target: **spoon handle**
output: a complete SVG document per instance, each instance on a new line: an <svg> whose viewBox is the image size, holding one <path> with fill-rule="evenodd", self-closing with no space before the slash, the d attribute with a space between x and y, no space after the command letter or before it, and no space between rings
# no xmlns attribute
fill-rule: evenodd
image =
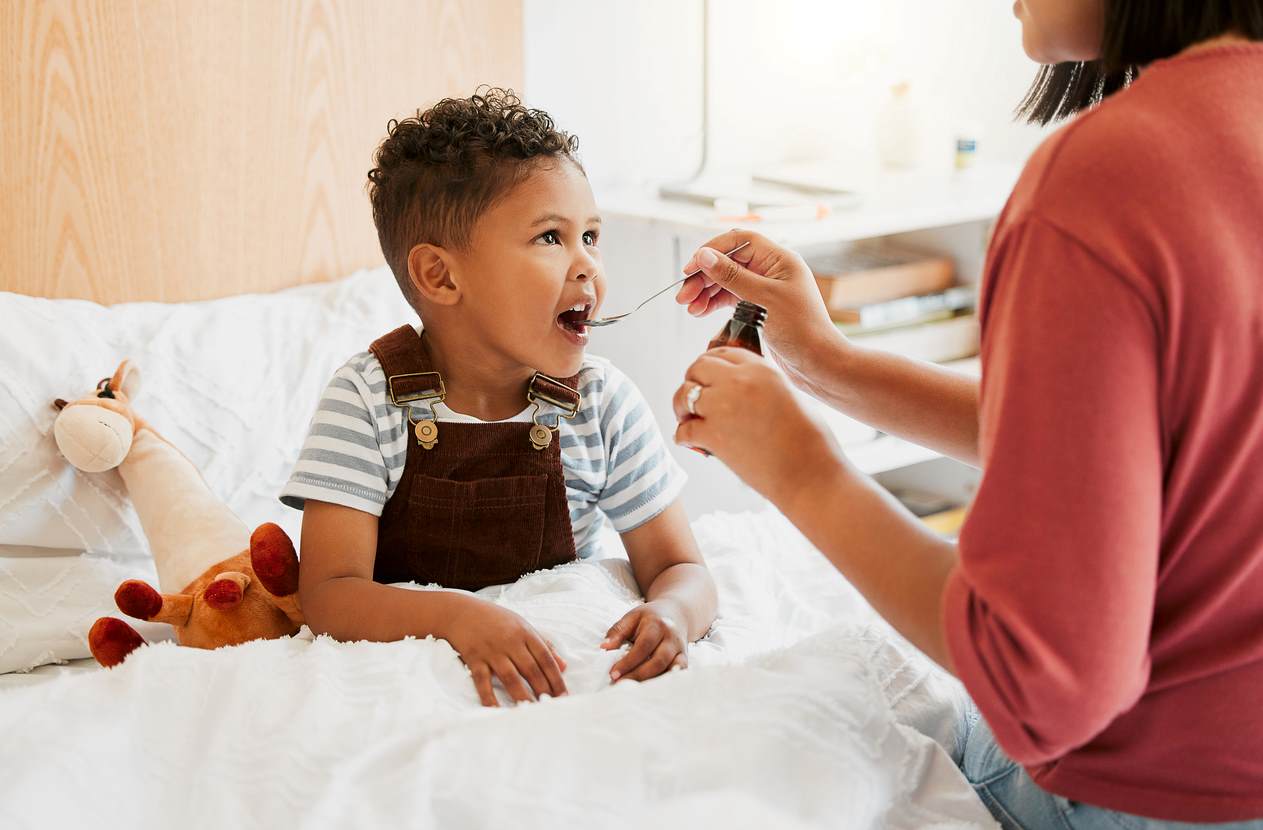
<svg viewBox="0 0 1263 830"><path fill-rule="evenodd" d="M598 319L582 321L584 325L595 327L609 325L622 320L644 307L649 302L667 291L680 285L690 278L701 274L703 269L697 269L678 280L668 285L651 295L630 311L619 315ZM744 242L725 253L725 256L730 256L749 245L749 242Z"/></svg>

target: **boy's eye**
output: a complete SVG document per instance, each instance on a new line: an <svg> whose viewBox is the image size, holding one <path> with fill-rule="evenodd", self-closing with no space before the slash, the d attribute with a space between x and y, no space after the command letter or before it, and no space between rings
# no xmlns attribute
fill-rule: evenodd
<svg viewBox="0 0 1263 830"><path fill-rule="evenodd" d="M540 235L538 239L549 245L560 244L560 236L558 232L554 230L549 230Z"/></svg>
<svg viewBox="0 0 1263 830"><path fill-rule="evenodd" d="M585 245L594 246L597 244L598 234L594 231L586 231L583 236Z"/></svg>

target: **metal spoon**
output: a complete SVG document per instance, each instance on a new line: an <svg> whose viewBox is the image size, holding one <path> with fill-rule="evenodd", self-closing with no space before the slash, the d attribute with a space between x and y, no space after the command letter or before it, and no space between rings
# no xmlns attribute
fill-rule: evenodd
<svg viewBox="0 0 1263 830"><path fill-rule="evenodd" d="M642 308L653 299L671 289L678 286L691 277L701 274L703 270L699 269L690 273L653 294L631 311L618 315L603 318L580 321L580 325L592 327L599 327L611 325L624 319ZM747 246L750 242L744 242L724 254L730 256Z"/></svg>

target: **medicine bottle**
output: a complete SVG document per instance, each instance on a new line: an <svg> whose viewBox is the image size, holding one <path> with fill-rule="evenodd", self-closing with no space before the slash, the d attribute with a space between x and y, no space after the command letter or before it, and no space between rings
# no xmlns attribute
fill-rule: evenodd
<svg viewBox="0 0 1263 830"><path fill-rule="evenodd" d="M762 356L761 330L767 315L766 308L741 300L737 305L732 318L709 344L708 349L726 346L743 348Z"/></svg>

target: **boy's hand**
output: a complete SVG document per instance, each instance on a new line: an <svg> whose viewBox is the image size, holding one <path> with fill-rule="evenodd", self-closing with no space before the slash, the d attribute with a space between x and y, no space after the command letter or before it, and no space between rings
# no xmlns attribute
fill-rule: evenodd
<svg viewBox="0 0 1263 830"><path fill-rule="evenodd" d="M483 706L495 707L499 705L492 689L492 676L498 677L511 698L516 702L532 701L541 695L561 696L567 694L562 674L567 665L550 643L544 639L521 616L484 600L476 599L466 610L453 620L446 637L470 670Z"/></svg>
<svg viewBox="0 0 1263 830"><path fill-rule="evenodd" d="M684 627L671 612L668 605L649 601L630 611L610 628L600 647L607 650L614 649L629 641L633 644L629 652L613 665L610 675L612 683L625 678L640 681L653 678L669 670L687 667L686 645Z"/></svg>

